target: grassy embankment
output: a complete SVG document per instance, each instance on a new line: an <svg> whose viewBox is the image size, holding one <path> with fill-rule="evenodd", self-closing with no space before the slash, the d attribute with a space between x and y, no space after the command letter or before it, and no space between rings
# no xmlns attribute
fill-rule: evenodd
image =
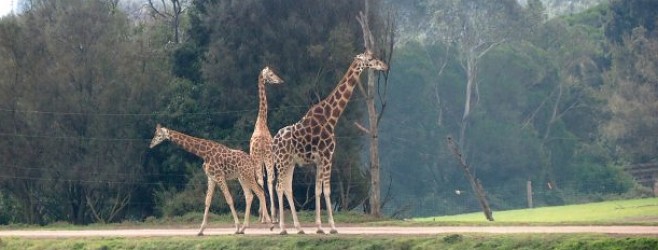
<svg viewBox="0 0 658 250"><path fill-rule="evenodd" d="M343 235L312 235L266 236L243 236L179 237L119 238L30 239L26 238L0 238L0 249L658 249L658 236L622 236L591 234L530 234L508 235L474 234L449 234L429 236L365 236ZM352 213L342 213L336 216L339 223L355 222L364 225L389 224L394 225L502 225L521 224L525 225L568 224L586 225L593 224L645 224L658 225L658 198L647 199L603 202L588 204L494 212L495 222L486 222L483 215L479 213L413 219L412 221L383 221ZM97 225L86 227L74 227L62 224L45 227L51 229L117 228L136 227L140 228L167 227L197 227L201 216L194 214L181 218L117 224ZM227 226L231 221L230 217L214 215L215 226ZM313 213L303 213L301 220L305 222L313 221Z"/></svg>
<svg viewBox="0 0 658 250"><path fill-rule="evenodd" d="M572 205L501 211L494 211L493 216L496 222L492 223L483 222L486 220L481 212L456 215L452 216L444 216L420 218L413 219L414 222L435 222L439 224L451 223L480 224L538 224L542 225L551 224L562 225L567 224L571 225L614 224L643 224L658 225L658 198L649 198L645 199L621 200Z"/></svg>

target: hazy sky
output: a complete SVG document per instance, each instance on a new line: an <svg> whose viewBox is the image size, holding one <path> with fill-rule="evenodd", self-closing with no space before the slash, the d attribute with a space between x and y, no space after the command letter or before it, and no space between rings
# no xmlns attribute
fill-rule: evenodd
<svg viewBox="0 0 658 250"><path fill-rule="evenodd" d="M6 0L0 0L0 16L3 16L11 12L12 8L12 3L16 2L18 1Z"/></svg>

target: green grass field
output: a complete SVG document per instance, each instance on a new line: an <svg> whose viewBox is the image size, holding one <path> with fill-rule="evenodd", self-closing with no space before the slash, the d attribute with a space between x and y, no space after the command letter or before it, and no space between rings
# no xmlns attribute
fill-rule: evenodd
<svg viewBox="0 0 658 250"><path fill-rule="evenodd" d="M447 234L423 236L378 236L328 235L244 236L174 237L141 237L131 238L109 237L53 239L16 238L18 237L0 238L0 249L162 249L350 249L576 249L658 249L658 237L625 235L621 236L597 234ZM658 198L612 201L577 205L549 207L494 212L495 222L487 222L482 213L473 213L460 215L419 218L407 221L375 219L358 213L338 213L335 218L339 224L351 222L363 225L453 225L457 224L480 225L531 225L558 224L562 225L607 224L647 224L658 225ZM92 225L84 227L65 224L58 224L45 227L50 229L113 228L165 228L169 227L186 228L197 227L200 222L200 214L194 213L183 217L168 219L151 219L144 222L130 222L119 224ZM222 215L212 215L213 225L225 225L231 222L230 216ZM303 212L300 219L303 223L313 222L313 212ZM13 227L4 227L0 230L6 230ZM33 225L24 228L34 229Z"/></svg>
<svg viewBox="0 0 658 250"><path fill-rule="evenodd" d="M502 211L494 211L493 216L496 223L527 224L627 224L658 224L658 198L647 198L645 199L623 200L609 201L585 204L525 209ZM417 218L412 221L425 222L487 222L482 212L449 216L445 216Z"/></svg>

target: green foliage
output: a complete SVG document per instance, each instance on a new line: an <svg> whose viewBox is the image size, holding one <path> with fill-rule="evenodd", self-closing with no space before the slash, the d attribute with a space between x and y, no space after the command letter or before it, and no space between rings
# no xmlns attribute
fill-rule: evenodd
<svg viewBox="0 0 658 250"><path fill-rule="evenodd" d="M182 43L168 43L172 34L169 19L136 18L106 1L30 1L23 14L0 18L0 195L0 223L46 224L61 221L78 224L139 220L156 214L167 217L202 211L206 183L197 157L168 144L150 150L146 147L156 122L198 137L213 139L234 148L246 149L257 113L257 73L268 64L287 82L282 86L268 87L270 132L297 121L307 108L332 90L355 54L362 52L361 29L355 19L363 1L248 1L202 0L191 1L182 20ZM524 9L514 1L414 1L391 5L431 14L408 17L420 32L417 37L401 37L391 67L388 101L380 126L382 201L388 214L399 218L415 215L452 214L480 209L460 168L445 144L446 137L459 135L461 126L466 126L464 153L476 176L481 180L495 209L525 207L525 181L533 180L536 205L555 205L580 201L649 195L650 189L638 186L620 168L627 163L656 162L656 78L656 1L614 1L575 15L547 19L542 2L531 0ZM335 158L332 186L336 209L356 210L368 196L369 174L364 169L364 137L353 124L364 119L363 98L356 92L336 129L339 140ZM474 48L481 52L496 39L505 37L505 41L478 58L471 114L463 121L467 72L465 52L454 42L477 36L490 38L484 46ZM301 209L313 209L314 169L300 167L295 175L294 192ZM373 30L382 30L385 3L371 4ZM444 25L461 20L474 21L465 34L458 28L451 33L431 32L461 25ZM215 213L227 214L223 196L216 191L212 208ZM231 186L238 209L244 206L239 187ZM460 44L477 46L481 41L476 39ZM476 16L454 15L472 12ZM456 39L444 40L446 34Z"/></svg>
<svg viewBox="0 0 658 250"><path fill-rule="evenodd" d="M594 164L587 162L576 163L571 167L578 170L575 174L574 179L578 181L574 185L576 190L580 192L592 194L595 193L605 194L610 193L614 193L619 194L627 192L633 186L632 178L626 173L625 173L621 167L615 166Z"/></svg>
<svg viewBox="0 0 658 250"><path fill-rule="evenodd" d="M610 4L609 20L605 27L605 34L607 39L614 43L622 43L625 36L631 35L633 29L641 26L651 32L655 29L656 25L655 18L658 14L658 2L650 0L636 0L632 1L614 0Z"/></svg>
<svg viewBox="0 0 658 250"><path fill-rule="evenodd" d="M305 109L329 93L343 75L352 57L361 52L361 30L355 18L361 8L361 3L354 1L240 1L194 1L190 9L189 40L173 52L173 73L187 80L174 88L168 100L169 113L180 114L169 117L165 123L176 129L191 131L197 136L217 140L232 147L246 149L252 132L258 107L257 88L257 74L266 65L275 69L285 82L284 86L268 88L269 126L273 135L280 128L299 120ZM360 143L358 130L349 121L358 120L363 115L361 105L352 102L343 117L336 130L340 146L335 155L334 169L340 183L333 182L334 199L341 204L340 209L351 209L360 204L368 190L364 175L360 170ZM309 202L305 191L314 183L310 178L314 178L313 169L305 169L296 175L295 188L297 199L306 205L302 209L310 208L314 202ZM169 160L159 159L162 165L170 165Z"/></svg>
<svg viewBox="0 0 658 250"><path fill-rule="evenodd" d="M629 137L611 143L597 128L619 129L618 124L639 124L622 116L616 126L602 127L610 117L606 107L610 95L605 93L606 76L604 72L614 63L610 59L603 33L609 11L607 4L576 15L543 20L538 12L543 8L536 2L531 2L526 16L530 21L529 26L519 26L508 42L493 49L483 56L477 65L477 93L468 122L464 151L467 160L485 187L493 207L497 209L506 209L526 206L525 194L520 196L527 180L532 180L535 185L535 204L559 205L582 199L596 199L634 192L632 179L619 168L617 153L614 148ZM441 43L410 43L398 48L393 68L396 74L391 75L390 121L385 117L382 123L382 136L385 164L392 180L391 188L406 200L414 200L415 205L406 212L419 215L429 213L450 214L466 210L479 210L479 205L475 201L468 185L454 158L445 147L445 137L458 135L462 120L465 87L464 64L459 64L460 55ZM404 203L394 199L391 213L396 214L405 208ZM643 153L655 152L652 145L642 144ZM436 8L444 18L451 14L447 10ZM628 67L636 57L628 57L629 61L618 64ZM634 104L643 110L651 105ZM647 130L634 130L639 134L647 134ZM653 136L642 140L651 144ZM651 62L648 58L639 57L642 62ZM645 112L641 117L655 117ZM455 195L457 190L468 195ZM632 108L624 109L633 114ZM437 7L430 4L426 8ZM452 1L462 3L469 1Z"/></svg>
<svg viewBox="0 0 658 250"><path fill-rule="evenodd" d="M162 216L166 218L171 218L185 215L191 212L203 213L205 206L205 194L207 190L207 178L203 171L198 171L201 167L192 166L194 172L186 185L180 191L172 187L168 189L162 184L154 193L155 199L155 208L158 216ZM217 189L214 194L210 207L210 211L214 213L222 213L230 215L230 210L221 191ZM239 208L244 206L244 202L241 197L236 195L241 193L240 185L232 181L229 185L229 190L232 191L234 203ZM257 207L257 200L253 205Z"/></svg>
<svg viewBox="0 0 658 250"><path fill-rule="evenodd" d="M168 66L166 61L159 60L164 51L148 45L149 35L132 33L142 27L133 27L126 14L100 1L67 0L47 3L37 1L21 15L2 20L0 53L7 59L2 62L8 69L1 72L0 87L4 96L0 104L3 110L1 115L2 133L7 139L0 145L3 162L2 175L10 178L2 178L2 185L7 195L16 200L17 214L15 222L42 223L67 220L73 223L110 222L124 219L128 210L141 210L145 194L148 186L141 184L146 170L142 164L142 153L146 145L141 141L143 128L150 127L149 120L131 114L148 114L155 110L159 83L170 76L162 68Z"/></svg>

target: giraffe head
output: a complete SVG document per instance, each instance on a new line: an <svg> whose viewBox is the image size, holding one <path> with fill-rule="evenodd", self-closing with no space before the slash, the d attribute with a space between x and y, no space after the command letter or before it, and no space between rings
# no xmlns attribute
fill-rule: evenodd
<svg viewBox="0 0 658 250"><path fill-rule="evenodd" d="M266 66L261 72L260 78L264 80L264 83L273 84L279 84L284 82L273 70Z"/></svg>
<svg viewBox="0 0 658 250"><path fill-rule="evenodd" d="M366 50L363 54L360 54L355 57L355 61L359 62L358 63L357 66L359 70L363 70L367 68L373 69L376 70L384 71L388 69L388 65L382 61L376 58L370 50Z"/></svg>
<svg viewBox="0 0 658 250"><path fill-rule="evenodd" d="M160 143L170 138L169 134L169 130L167 128L163 127L159 124L157 124L155 134L151 142L149 147L152 148L159 144Z"/></svg>

